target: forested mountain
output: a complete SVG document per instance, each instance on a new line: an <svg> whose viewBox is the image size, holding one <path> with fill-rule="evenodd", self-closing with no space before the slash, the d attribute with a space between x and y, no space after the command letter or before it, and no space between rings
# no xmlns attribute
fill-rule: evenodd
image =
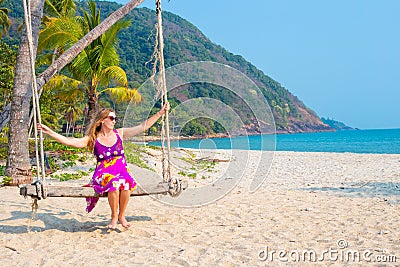
<svg viewBox="0 0 400 267"><path fill-rule="evenodd" d="M186 62L199 61L212 61L228 65L239 70L251 78L264 94L273 112L276 126L277 132L297 132L320 131L329 131L333 129L322 122L315 112L308 108L295 96L277 82L270 78L241 56L232 54L221 46L215 44L210 40L197 28L193 24L174 14L167 12L163 12L163 24L165 47L164 46L165 66L167 67ZM138 86L150 77L152 68L151 64L146 64L151 58L154 49L156 16L154 11L147 8L136 8L125 18L132 21L131 26L119 33L119 47L118 51L122 66L127 74L129 80L133 86ZM209 85L195 84L190 90L184 89L186 93L181 95L177 89L171 96L178 102L190 98L204 96L215 98L220 100L232 107L242 118L250 118L248 109L242 107L240 100L236 99L234 95ZM23 13L20 5L8 0L9 7L11 11L10 16L14 18L10 36L4 39L9 44L16 43L18 23L22 22ZM97 2L102 11L104 18L122 5L111 2ZM244 119L245 123L251 126L253 121ZM256 128L246 127L251 132L257 132ZM86 2L79 2L77 6L84 7Z"/></svg>

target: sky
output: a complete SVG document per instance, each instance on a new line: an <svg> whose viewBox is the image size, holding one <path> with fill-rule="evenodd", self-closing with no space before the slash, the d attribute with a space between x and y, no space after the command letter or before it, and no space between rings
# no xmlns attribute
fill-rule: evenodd
<svg viewBox="0 0 400 267"><path fill-rule="evenodd" d="M394 0L256 0L243 1L238 0L162 0L163 10L175 13L195 25L213 42L222 46L232 53L240 55L278 82L301 100L321 117L328 117L343 122L349 126L364 129L400 128L400 83L396 78L400 77L400 0ZM139 7L146 7L154 9L154 0L146 0ZM123 5L128 0L115 0Z"/></svg>

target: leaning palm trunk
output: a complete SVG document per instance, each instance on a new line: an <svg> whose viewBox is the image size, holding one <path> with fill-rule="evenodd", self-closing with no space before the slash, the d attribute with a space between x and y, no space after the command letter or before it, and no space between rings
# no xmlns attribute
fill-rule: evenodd
<svg viewBox="0 0 400 267"><path fill-rule="evenodd" d="M16 65L13 89L13 94L11 104L8 147L8 154L6 170L6 175L13 178L12 184L28 183L32 181L31 168L29 158L29 148L28 137L30 102L32 95L31 84L32 86L32 74L30 66L31 64L26 27L24 26L21 36ZM34 47L33 52L35 58L41 19L43 11L44 0L30 0L32 24L32 38Z"/></svg>

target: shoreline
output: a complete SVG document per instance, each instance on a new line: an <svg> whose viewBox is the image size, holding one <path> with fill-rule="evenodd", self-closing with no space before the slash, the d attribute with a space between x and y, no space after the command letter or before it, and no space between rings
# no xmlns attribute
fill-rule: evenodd
<svg viewBox="0 0 400 267"><path fill-rule="evenodd" d="M280 131L273 132L257 133L250 133L246 135L243 134L230 136L230 135L226 133L206 135L190 136L181 136L177 137L171 136L171 140L196 140L208 138L232 138L244 136L270 135L291 135L302 134L323 133L346 132L354 132L373 131L396 130L400 130L400 128L378 129L361 129L356 128L352 129L341 130L323 131L304 131L300 132ZM132 140L145 141L150 142L157 141L161 141L160 136L148 135L138 138L132 138Z"/></svg>
<svg viewBox="0 0 400 267"><path fill-rule="evenodd" d="M250 133L246 135L245 134L233 135L232 136L226 133L216 134L205 135L191 136L177 136L179 137L170 136L170 140L197 140L204 139L225 138L233 138L245 136L269 135L290 135L294 134L311 133L335 132L336 132L336 130L328 131L329 130L325 131L307 131L301 132L279 131L275 132L255 133L257 132ZM158 142L162 139L158 136L148 136L150 135L139 138L132 138L132 141L139 142ZM354 131L352 130L347 130L350 131Z"/></svg>
<svg viewBox="0 0 400 267"><path fill-rule="evenodd" d="M321 152L355 153L370 154L400 154L400 142L397 137L400 133L400 129L395 129L381 130L350 130L325 133L314 133L288 134L265 135L239 136L234 137L218 136L187 137L171 138L171 142L175 147L178 143L182 147L190 147L194 148L209 147L217 149L244 149L259 150L263 149L271 151L274 150L278 151ZM159 136L153 136L151 137L143 137L134 140L144 143L156 143L151 145L161 146ZM208 140L206 144L202 145L203 140Z"/></svg>

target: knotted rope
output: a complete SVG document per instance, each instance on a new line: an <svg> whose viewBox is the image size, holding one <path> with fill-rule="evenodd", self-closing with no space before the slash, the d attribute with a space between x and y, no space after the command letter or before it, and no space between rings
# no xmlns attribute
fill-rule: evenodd
<svg viewBox="0 0 400 267"><path fill-rule="evenodd" d="M157 16L156 33L156 39L153 57L154 58L153 77L157 71L157 66L159 73L157 83L157 90L156 99L161 93L161 104L162 106L168 101L166 80L164 58L163 50L164 48L163 29L162 24L162 17L161 0L156 0L156 12ZM171 173L170 148L170 143L169 122L168 111L162 117L161 141L162 151L162 174L164 181L170 183L171 187L169 192L171 196L176 196L180 193L181 189L181 185L179 179L172 179Z"/></svg>
<svg viewBox="0 0 400 267"><path fill-rule="evenodd" d="M38 131L37 127L37 123L41 123L41 117L40 112L39 99L37 89L35 70L35 58L33 48L33 43L32 36L30 3L29 0L23 0L24 16L25 23L27 35L29 53L31 73L32 74L31 85L33 97L32 96L33 116L33 121L35 141L36 165L37 166L36 175L37 175L36 186L38 194L38 199L46 197L46 193L44 189L46 181L45 178L45 162L44 158L43 137L42 131Z"/></svg>

